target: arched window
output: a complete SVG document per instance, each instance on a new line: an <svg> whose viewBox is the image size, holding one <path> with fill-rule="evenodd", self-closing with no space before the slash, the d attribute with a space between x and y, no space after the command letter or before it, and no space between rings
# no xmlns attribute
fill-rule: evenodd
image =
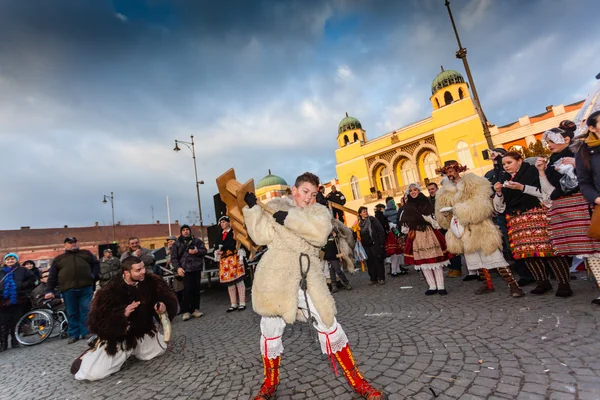
<svg viewBox="0 0 600 400"><path fill-rule="evenodd" d="M435 101L437 108L440 108L440 104L438 99L437 98L436 96Z"/></svg>
<svg viewBox="0 0 600 400"><path fill-rule="evenodd" d="M447 105L451 104L454 101L452 96L450 92L448 91L447 90L444 94L444 96L445 104Z"/></svg>
<svg viewBox="0 0 600 400"><path fill-rule="evenodd" d="M464 98L464 93L462 89L463 88L459 88L458 95L459 93L459 98L462 99Z"/></svg>
<svg viewBox="0 0 600 400"><path fill-rule="evenodd" d="M345 135L344 138L344 145L347 145L349 143L349 139L347 135Z"/></svg>
<svg viewBox="0 0 600 400"><path fill-rule="evenodd" d="M359 141L359 138L357 133L355 131L354 136L354 142Z"/></svg>
<svg viewBox="0 0 600 400"><path fill-rule="evenodd" d="M456 146L456 152L458 157L458 161L459 161L461 165L466 166L470 169L474 169L474 165L470 151L470 147L467 142L463 141L459 141Z"/></svg>
<svg viewBox="0 0 600 400"><path fill-rule="evenodd" d="M423 164L426 177L430 179L434 179L437 175L436 170L439 166L437 156L432 152L428 152L424 158L423 159Z"/></svg>
<svg viewBox="0 0 600 400"><path fill-rule="evenodd" d="M418 182L417 172L412 162L411 162L407 160L401 165L401 173L403 185L406 186L412 183L414 183Z"/></svg>
<svg viewBox="0 0 600 400"><path fill-rule="evenodd" d="M381 187L383 191L392 189L393 188L392 183L392 177L387 168L385 167L380 170L379 174L380 184L381 182Z"/></svg>
<svg viewBox="0 0 600 400"><path fill-rule="evenodd" d="M360 195L360 191L359 187L358 180L355 176L353 176L350 178L350 182L353 198L354 200L358 200L361 196Z"/></svg>

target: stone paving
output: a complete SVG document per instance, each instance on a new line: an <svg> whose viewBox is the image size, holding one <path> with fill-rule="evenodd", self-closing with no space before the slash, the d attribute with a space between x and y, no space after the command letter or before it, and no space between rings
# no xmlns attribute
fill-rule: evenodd
<svg viewBox="0 0 600 400"><path fill-rule="evenodd" d="M599 293L591 282L579 280L573 282L575 296L567 300L548 295L511 299L499 276L494 275L496 293L474 297L473 292L479 285L478 281L464 282L459 279L446 279L449 296L423 296L426 284L416 272L405 276L389 278L385 286L369 286L366 273L358 273L351 278L355 290L336 293L339 321L344 326L363 374L375 385L385 389L391 399L459 399L463 400L538 399L600 399L600 308L589 303ZM203 318L184 322L177 318L173 327L175 336L179 336L175 351L148 362L133 360L120 372L100 382L76 382L69 373L70 362L86 348L83 342L68 346L64 340L52 339L38 346L5 351L0 356L0 399L247 399L262 383L262 366L259 350L259 317L250 310L228 314L224 312L228 305L226 291L212 289L203 293ZM342 376L335 377L317 342L312 341L308 325L298 323L286 329L278 399L357 399Z"/></svg>

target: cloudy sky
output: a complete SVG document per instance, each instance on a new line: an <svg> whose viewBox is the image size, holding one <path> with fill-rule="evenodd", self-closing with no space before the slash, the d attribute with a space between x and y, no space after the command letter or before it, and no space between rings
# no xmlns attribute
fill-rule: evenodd
<svg viewBox="0 0 600 400"><path fill-rule="evenodd" d="M196 138L199 178L207 183L201 187L204 220L214 222L213 195L217 192L214 178L233 166L240 181L265 176L268 169L290 181L304 170L314 171L324 180L334 179L337 124L346 112L360 119L370 139L430 115L430 85L441 66L463 72L462 63L454 56L457 47L443 0L291 0L216 1L184 0L72 0L36 1L0 0L0 137L3 192L0 228L76 226L111 223L110 206L101 204L102 195L114 191L116 219L125 223L149 223L153 220L167 221L165 195L170 197L172 219L185 220L189 211L197 209L191 152L173 152L174 139ZM596 0L452 0L452 7L487 116L493 124L504 125L525 114L541 113L548 104L566 104L585 98L600 70L600 28Z"/></svg>

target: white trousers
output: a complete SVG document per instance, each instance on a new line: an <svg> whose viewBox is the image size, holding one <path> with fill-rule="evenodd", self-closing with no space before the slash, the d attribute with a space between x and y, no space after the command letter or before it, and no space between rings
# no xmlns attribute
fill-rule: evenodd
<svg viewBox="0 0 600 400"><path fill-rule="evenodd" d="M303 292L300 288L298 291L298 308L306 320L309 320L309 308L311 315L315 320L314 326L318 333L319 340L323 354L330 355L342 350L348 343L347 337L343 329L334 317L333 326L328 326L324 324L310 297L307 292L308 303L306 300ZM260 322L261 334L260 346L262 355L270 359L278 358L283 352L282 336L284 332L286 324L284 320L280 317L262 317Z"/></svg>
<svg viewBox="0 0 600 400"><path fill-rule="evenodd" d="M90 351L83 356L81 366L79 370L75 375L75 380L86 380L93 381L102 379L114 373L119 371L125 361L132 355L141 360L147 361L163 354L166 350L167 346L163 340L163 336L157 332L153 338L148 335L139 340L135 349L126 351L119 349L114 356L108 355L103 344L93 351Z"/></svg>

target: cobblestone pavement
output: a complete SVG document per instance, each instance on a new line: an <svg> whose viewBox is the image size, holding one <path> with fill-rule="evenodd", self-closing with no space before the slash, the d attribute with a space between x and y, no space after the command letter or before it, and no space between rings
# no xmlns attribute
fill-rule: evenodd
<svg viewBox="0 0 600 400"><path fill-rule="evenodd" d="M339 320L346 330L356 358L365 376L388 393L390 399L434 399L476 399L600 399L600 308L589 303L599 293L590 282L581 279L573 282L575 296L567 300L548 295L511 299L499 276L494 276L497 292L483 296L473 296L473 292L479 285L478 281L464 282L459 279L446 279L449 296L424 296L425 283L416 272L390 279L385 286L368 286L367 274L359 273L351 278L355 290L336 293ZM68 346L64 340L52 339L38 346L6 351L0 355L0 399L247 399L262 383L262 366L259 349L259 317L250 310L228 314L224 312L228 304L226 291L213 289L203 293L203 318L185 322L175 321L174 334L179 337L178 350L148 362L133 360L120 372L100 382L76 382L69 373L70 362L86 348L83 342ZM308 326L298 323L286 329L278 399L356 399L342 376L334 376L325 357L311 337Z"/></svg>

